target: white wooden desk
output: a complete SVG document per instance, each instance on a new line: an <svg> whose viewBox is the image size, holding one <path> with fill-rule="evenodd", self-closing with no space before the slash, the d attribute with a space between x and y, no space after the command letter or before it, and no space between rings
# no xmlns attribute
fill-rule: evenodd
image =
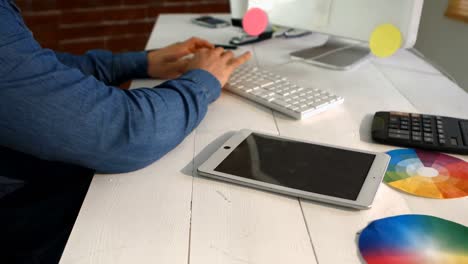
<svg viewBox="0 0 468 264"><path fill-rule="evenodd" d="M255 56L251 63L276 71L303 85L329 90L345 97L345 103L339 107L303 121L297 121L227 92L223 92L221 98L211 105L204 121L175 150L145 169L131 173L116 175L95 175L60 263L166 263L175 264L244 263L263 264L286 263L361 263L356 242L356 233L364 228L370 221L387 216L411 213L433 215L468 225L468 198L445 200L425 199L404 194L382 184L372 208L364 211L355 211L270 193L194 176L193 172L233 131L246 128L298 138L374 151L385 151L394 148L373 143L370 138L370 124L373 113L380 110L395 110L445 115L468 118L468 94L454 84L432 67L409 52L402 51L388 60L373 60L356 70L348 72L331 71L300 63L290 63L288 52L311 46L321 40L317 35L293 40L275 39L241 49L253 51ZM156 48L194 36L202 37L216 43L225 43L239 31L235 29L207 29L191 24L189 20L197 15L165 15L160 17L149 40L147 48ZM132 87L154 86L158 81L134 81Z"/></svg>

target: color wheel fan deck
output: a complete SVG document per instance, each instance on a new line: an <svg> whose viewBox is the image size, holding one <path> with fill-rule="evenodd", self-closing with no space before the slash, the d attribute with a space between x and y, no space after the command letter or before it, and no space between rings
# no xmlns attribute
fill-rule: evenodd
<svg viewBox="0 0 468 264"><path fill-rule="evenodd" d="M411 149L400 149L386 152L392 157L383 182L395 188L414 195L431 198L441 199L456 198L468 196L468 163L460 159L445 154Z"/></svg>

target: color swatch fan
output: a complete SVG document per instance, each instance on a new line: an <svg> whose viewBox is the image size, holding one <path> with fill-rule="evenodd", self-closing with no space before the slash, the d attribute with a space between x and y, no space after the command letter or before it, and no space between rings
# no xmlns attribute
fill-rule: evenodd
<svg viewBox="0 0 468 264"><path fill-rule="evenodd" d="M369 264L429 264L443 263L464 264L468 263L468 227L453 222L432 216L418 215L403 215L394 217L386 218L374 221L366 227L360 235L359 240L359 249L364 260Z"/></svg>
<svg viewBox="0 0 468 264"><path fill-rule="evenodd" d="M441 199L456 198L463 197L468 195L468 163L460 159L451 156L436 152L432 152L409 149L400 149L386 152L392 157L383 182L395 188L414 195L431 198Z"/></svg>

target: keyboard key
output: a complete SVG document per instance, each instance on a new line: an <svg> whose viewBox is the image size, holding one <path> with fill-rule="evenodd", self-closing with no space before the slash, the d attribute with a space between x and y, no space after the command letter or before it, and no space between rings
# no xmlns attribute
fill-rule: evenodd
<svg viewBox="0 0 468 264"><path fill-rule="evenodd" d="M269 81L267 82L266 82L262 84L260 84L260 87L263 88L271 86L275 83L270 81Z"/></svg>
<svg viewBox="0 0 468 264"><path fill-rule="evenodd" d="M340 97L332 95L331 96L330 95L328 99L330 102L334 102L339 100L340 98Z"/></svg>
<svg viewBox="0 0 468 264"><path fill-rule="evenodd" d="M311 105L315 108L321 108L329 104L328 102L318 102L317 104L317 102Z"/></svg>
<svg viewBox="0 0 468 264"><path fill-rule="evenodd" d="M275 99L274 101L273 99L273 103L280 106L288 108L290 105L291 107L291 104L285 101L279 99Z"/></svg>

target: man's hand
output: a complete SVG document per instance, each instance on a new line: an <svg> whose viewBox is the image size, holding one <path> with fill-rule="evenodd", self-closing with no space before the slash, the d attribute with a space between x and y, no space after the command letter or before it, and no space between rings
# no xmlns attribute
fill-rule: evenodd
<svg viewBox="0 0 468 264"><path fill-rule="evenodd" d="M186 56L197 52L202 49L213 49L214 45L202 39L196 38L192 38L180 43L176 43L166 47L148 53L148 73L150 77L162 79L173 79L178 77L182 74L186 72L189 61L183 58Z"/></svg>
<svg viewBox="0 0 468 264"><path fill-rule="evenodd" d="M214 75L220 82L222 87L224 87L229 79L230 76L235 69L248 61L251 57L251 53L247 52L242 55L236 58L231 51L226 51L222 48L216 48L214 49L203 49L195 53L195 56L190 60L186 70L198 69L202 69L207 71Z"/></svg>

